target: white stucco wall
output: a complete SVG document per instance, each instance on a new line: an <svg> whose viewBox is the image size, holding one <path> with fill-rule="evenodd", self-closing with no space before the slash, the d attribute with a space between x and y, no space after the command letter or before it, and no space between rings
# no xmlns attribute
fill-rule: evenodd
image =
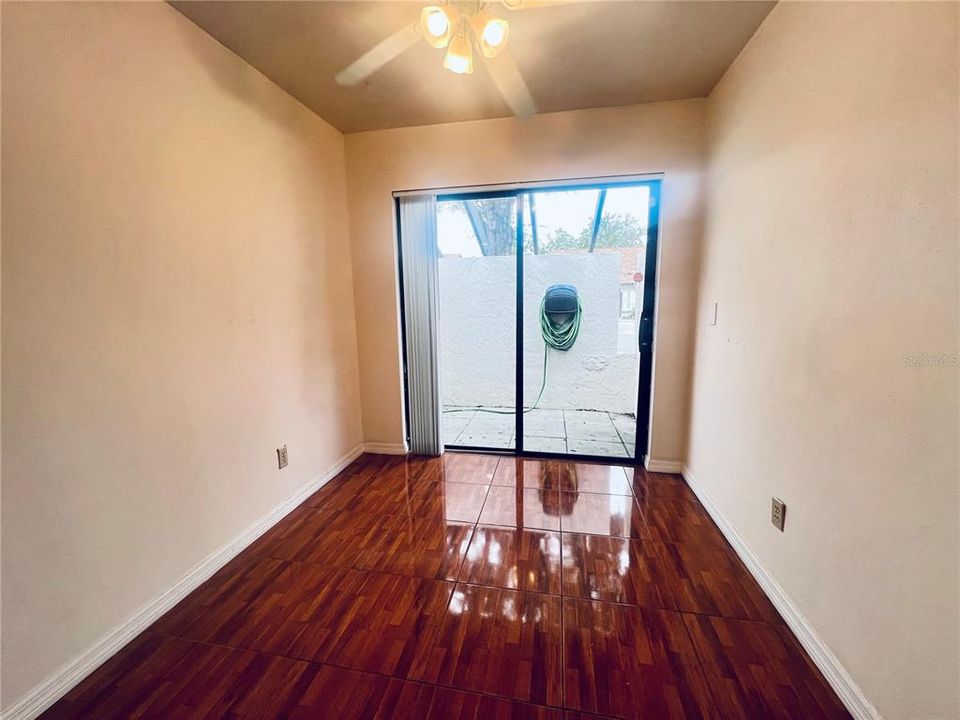
<svg viewBox="0 0 960 720"><path fill-rule="evenodd" d="M539 392L542 376L544 346L540 330L539 315L540 303L547 286L563 282L577 287L583 309L580 333L574 347L567 352L549 351L547 386L539 407L570 409L590 409L633 414L636 407L638 353L617 354L619 307L619 254L608 253L574 256L524 256L524 402L530 406ZM515 397L515 351L516 266L514 256L440 259L441 386L444 405L513 406Z"/></svg>

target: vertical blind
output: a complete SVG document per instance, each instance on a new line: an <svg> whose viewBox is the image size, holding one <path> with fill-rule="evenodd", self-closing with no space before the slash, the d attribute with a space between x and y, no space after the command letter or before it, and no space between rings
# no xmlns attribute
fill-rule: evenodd
<svg viewBox="0 0 960 720"><path fill-rule="evenodd" d="M412 453L435 456L442 454L439 373L438 259L436 197L431 194L398 197L406 346L407 352L410 449Z"/></svg>

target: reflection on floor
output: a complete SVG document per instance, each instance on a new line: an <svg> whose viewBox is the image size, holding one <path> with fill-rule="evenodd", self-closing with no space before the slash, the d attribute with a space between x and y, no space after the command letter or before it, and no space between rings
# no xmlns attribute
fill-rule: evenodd
<svg viewBox="0 0 960 720"><path fill-rule="evenodd" d="M302 504L45 713L45 718L228 718L308 720L313 718L478 719L689 718L790 719L849 718L844 708L681 478L615 466L449 453L442 458L364 456Z"/></svg>
<svg viewBox="0 0 960 720"><path fill-rule="evenodd" d="M538 409L524 413L524 449L530 451L591 455L607 457L630 458L634 456L636 420L633 415L620 414L589 410ZM444 443L449 446L478 447L496 449L511 449L515 447L515 416L508 408L467 408L456 406L445 406L443 410L443 427Z"/></svg>

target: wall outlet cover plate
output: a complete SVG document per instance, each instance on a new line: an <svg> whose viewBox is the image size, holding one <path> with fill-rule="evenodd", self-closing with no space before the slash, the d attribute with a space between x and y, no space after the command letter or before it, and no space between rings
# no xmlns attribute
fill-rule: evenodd
<svg viewBox="0 0 960 720"><path fill-rule="evenodd" d="M771 521L773 525L782 532L784 529L786 506L780 498L772 497L771 514Z"/></svg>

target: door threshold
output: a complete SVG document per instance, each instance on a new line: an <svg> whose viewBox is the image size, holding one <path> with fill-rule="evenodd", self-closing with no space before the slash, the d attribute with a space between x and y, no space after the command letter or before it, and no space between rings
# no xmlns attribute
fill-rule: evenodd
<svg viewBox="0 0 960 720"><path fill-rule="evenodd" d="M626 457L615 457L580 454L554 453L531 451L516 451L511 449L462 446L446 446L443 451L455 454L484 454L535 460L554 460L570 462L582 462L644 468L645 466L643 459L637 459Z"/></svg>

